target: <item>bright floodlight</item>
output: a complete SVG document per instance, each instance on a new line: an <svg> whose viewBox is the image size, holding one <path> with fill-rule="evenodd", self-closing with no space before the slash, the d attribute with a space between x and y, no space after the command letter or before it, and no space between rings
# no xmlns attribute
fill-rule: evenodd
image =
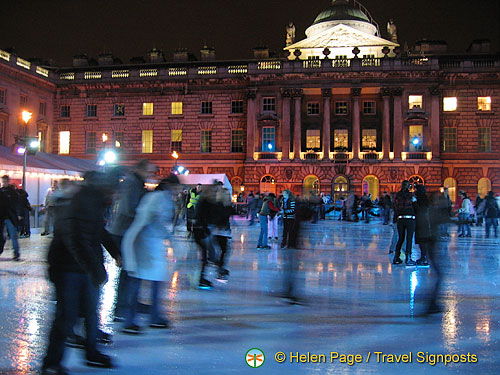
<svg viewBox="0 0 500 375"><path fill-rule="evenodd" d="M268 145L268 149L271 150L272 150L273 146L270 142Z"/></svg>
<svg viewBox="0 0 500 375"><path fill-rule="evenodd" d="M171 155L173 158L178 159L179 155L175 150L174 150Z"/></svg>
<svg viewBox="0 0 500 375"><path fill-rule="evenodd" d="M415 137L414 139L413 137L412 144L416 146L420 144L420 139L417 137Z"/></svg>
<svg viewBox="0 0 500 375"><path fill-rule="evenodd" d="M103 160L99 160L98 163L99 166L103 166L107 163Z"/></svg>
<svg viewBox="0 0 500 375"><path fill-rule="evenodd" d="M23 121L27 124L32 117L32 113L28 111L24 110L23 112L22 110L22 117Z"/></svg>
<svg viewBox="0 0 500 375"><path fill-rule="evenodd" d="M38 140L33 140L29 143L29 147L33 149L38 148L40 143L39 142Z"/></svg>
<svg viewBox="0 0 500 375"><path fill-rule="evenodd" d="M104 158L105 163L110 164L115 162L117 158L116 153L112 151L109 151L105 153Z"/></svg>
<svg viewBox="0 0 500 375"><path fill-rule="evenodd" d="M178 168L178 172L182 174L184 170L184 167L183 166L179 166Z"/></svg>
<svg viewBox="0 0 500 375"><path fill-rule="evenodd" d="M19 147L18 147L16 151L17 153L22 155L23 154L25 153L26 149L25 147L21 146Z"/></svg>

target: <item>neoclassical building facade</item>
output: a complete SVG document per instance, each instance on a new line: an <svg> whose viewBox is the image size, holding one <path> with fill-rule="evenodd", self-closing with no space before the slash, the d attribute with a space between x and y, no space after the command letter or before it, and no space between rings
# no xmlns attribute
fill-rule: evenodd
<svg viewBox="0 0 500 375"><path fill-rule="evenodd" d="M130 164L145 157L157 163L163 176L168 174L177 162L195 173L226 173L235 191L280 191L287 188L301 195L314 190L338 196L347 192L370 192L374 198L384 191L397 191L402 179L424 182L432 191L447 185L454 200L457 190L466 190L472 197L500 187L500 56L483 54L403 56L396 41L382 39L374 21L357 2L335 0L308 30L308 38L286 46L287 58L269 58L265 50L256 51L255 59L240 61L216 61L208 49L201 62L183 60L183 50L177 53L173 62L166 62L159 51L151 50L145 61L118 65L109 54L100 55L96 65L84 57L76 57L72 68L54 68L37 65L5 51L0 51L0 122L2 144L11 145L24 126L20 118L21 109L29 109L34 115L28 126L28 135L39 136L45 151L96 160L105 149L116 149L121 164ZM174 150L180 155L177 161L171 157Z"/></svg>

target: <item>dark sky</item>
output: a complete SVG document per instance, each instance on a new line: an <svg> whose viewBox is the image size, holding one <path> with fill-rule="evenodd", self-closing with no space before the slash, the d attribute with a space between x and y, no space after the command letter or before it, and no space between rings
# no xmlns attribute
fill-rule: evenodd
<svg viewBox="0 0 500 375"><path fill-rule="evenodd" d="M320 12L329 6L331 0L177 0L2 0L2 20L0 28L0 48L15 47L18 55L25 58L38 57L55 60L59 65L70 65L73 54L82 53L94 56L104 51L110 51L125 62L134 56L143 55L153 47L163 50L170 61L174 48L185 47L199 57L199 50L205 42L216 49L217 59L244 59L252 57L252 49L258 45L267 45L271 50L278 51L284 46L286 24L291 20L296 24L296 40L303 39L305 30ZM381 27L382 36L386 37L385 26L389 18L393 18L398 28L399 41L403 45L406 40L411 47L418 40L423 38L448 41L449 51L464 52L472 39L487 38L493 42L492 52L499 52L499 37L500 1L494 0L361 0Z"/></svg>

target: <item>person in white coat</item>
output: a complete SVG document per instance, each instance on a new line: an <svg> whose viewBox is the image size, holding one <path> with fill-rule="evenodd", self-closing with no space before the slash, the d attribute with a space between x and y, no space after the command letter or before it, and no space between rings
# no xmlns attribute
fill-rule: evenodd
<svg viewBox="0 0 500 375"><path fill-rule="evenodd" d="M123 237L122 247L123 267L128 276L127 310L123 332L130 334L136 334L141 333L141 328L136 321L139 290L142 280L151 280L151 299L150 328L168 328L169 324L159 311L159 291L162 282L167 281L167 249L164 241L169 238L170 233L167 226L172 223L175 210L173 195L175 195L179 181L176 175L171 175L166 179L162 180L155 191L146 195L142 198L136 211L136 215L132 224Z"/></svg>

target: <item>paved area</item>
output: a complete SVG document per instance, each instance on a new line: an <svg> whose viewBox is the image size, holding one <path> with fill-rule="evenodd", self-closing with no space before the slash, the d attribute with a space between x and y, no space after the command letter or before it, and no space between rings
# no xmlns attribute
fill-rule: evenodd
<svg viewBox="0 0 500 375"><path fill-rule="evenodd" d="M392 266L387 252L391 237L391 228L375 221L369 224L329 221L306 225L302 235L303 250L298 251L299 257L297 280L305 305L289 305L277 296L282 290L283 252L274 242L270 250L257 250L258 226L247 226L245 221L237 221L233 229L233 251L229 265L231 273L228 284L215 283L214 290L197 290L198 266L196 250L182 231L173 237L168 253L171 279L163 290L163 306L173 325L173 329L156 331L149 329L140 337L123 335L111 315L117 270L111 261L107 266L110 278L103 290L100 314L103 330L114 334L114 344L102 349L114 357L118 368L111 370L97 370L83 365L83 352L68 348L64 362L72 374L280 374L425 374L495 374L500 372L499 271L500 259L498 239L485 239L481 228L473 228L472 239L456 237L454 228L452 238L442 248L440 257L446 269L442 295L443 314L426 318L421 317L422 302L433 276L433 270ZM46 277L46 252L50 238L36 236L21 240L23 262L13 263L8 245L0 260L0 374L35 374L40 365L55 306L52 300L52 288ZM265 362L259 369L250 368L245 361L247 350L257 347L265 353ZM278 363L274 355L281 352L286 356L285 363ZM444 360L461 360L466 362L444 364ZM339 354L332 363L332 352ZM411 363L390 363L408 361L411 353ZM212 270L209 278L216 278Z"/></svg>

